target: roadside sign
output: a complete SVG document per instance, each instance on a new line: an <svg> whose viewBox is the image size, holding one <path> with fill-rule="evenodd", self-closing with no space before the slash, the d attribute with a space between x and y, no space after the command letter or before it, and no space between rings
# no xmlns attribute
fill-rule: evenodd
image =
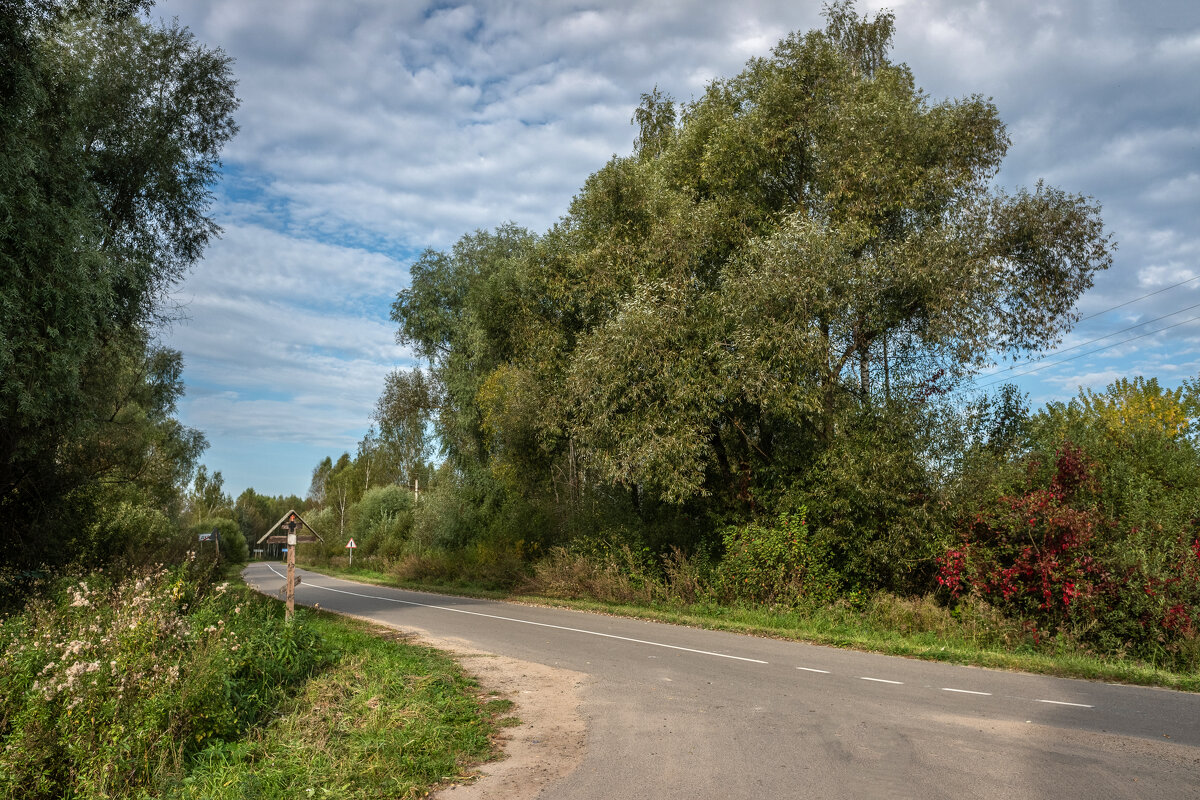
<svg viewBox="0 0 1200 800"><path fill-rule="evenodd" d="M345 547L348 549L355 549L357 546L352 537L348 542Z"/></svg>
<svg viewBox="0 0 1200 800"><path fill-rule="evenodd" d="M213 541L215 535L211 532L204 532L199 534L199 541L202 542Z"/></svg>

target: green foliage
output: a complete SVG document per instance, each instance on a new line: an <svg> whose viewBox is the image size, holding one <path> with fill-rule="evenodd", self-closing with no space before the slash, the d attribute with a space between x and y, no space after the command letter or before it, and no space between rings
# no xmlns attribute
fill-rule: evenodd
<svg viewBox="0 0 1200 800"><path fill-rule="evenodd" d="M154 794L182 776L194 757L211 744L234 740L278 702L286 688L310 676L327 656L302 612L291 625L284 622L279 604L225 584L212 585L206 574L185 566L173 570L155 569L115 582L100 574L61 583L60 589L0 623L0 798L129 797Z"/></svg>
<svg viewBox="0 0 1200 800"><path fill-rule="evenodd" d="M243 564L249 559L249 546L237 522L223 517L215 517L201 520L193 524L188 533L192 547L197 549L205 557L216 549L214 543L199 543L198 534L216 531L220 538L220 557L231 564Z"/></svg>
<svg viewBox="0 0 1200 800"><path fill-rule="evenodd" d="M1009 143L997 110L980 96L935 103L919 91L908 67L889 60L893 16L859 17L849 3L834 3L824 30L793 34L732 78L713 81L699 99L680 106L655 88L633 114L638 133L634 154L614 158L589 177L558 224L539 237L510 225L464 235L449 251L422 253L391 309L400 340L428 362L428 370L392 375L380 403L419 440L429 413L457 486L442 522L416 519L414 541L454 550L488 539L513 507L542 509L548 545L620 525L664 555L672 545L694 554L710 544L717 529L804 502L851 585L909 591L925 589L946 528L936 509L945 469L928 429L939 412L935 400L980 366L983 354L1045 347L1069 328L1071 306L1109 260L1109 240L1092 202L1047 186L1004 194L991 183Z"/></svg>
<svg viewBox="0 0 1200 800"><path fill-rule="evenodd" d="M389 485L368 490L354 507L348 532L358 546L356 556L369 557L376 554L387 559L396 559L402 555L413 525L412 493L403 486Z"/></svg>
<svg viewBox="0 0 1200 800"><path fill-rule="evenodd" d="M422 473L432 451L432 415L438 404L435 388L420 368L407 371L395 370L385 378L385 388L376 405L373 418L379 429L378 437L368 436L360 447L360 461L367 456L374 457L376 464L376 481L381 483L402 482L411 485L413 480L425 477Z"/></svg>
<svg viewBox="0 0 1200 800"><path fill-rule="evenodd" d="M182 387L180 354L155 347L149 329L160 319L159 302L217 231L207 212L221 148L236 130L231 115L237 104L226 56L205 48L178 24L154 25L142 20L143 2L71 3L14 2L0 16L0 59L5 64L0 95L0 173L5 177L0 210L0 512L12 532L0 545L0 562L25 567L107 563L127 556L128 528L114 521L126 512L104 503L138 505L176 516L179 495L205 442L172 418Z"/></svg>
<svg viewBox="0 0 1200 800"><path fill-rule="evenodd" d="M797 489L784 495L785 501L808 506L808 521L834 554L832 564L848 586L867 591L884 589L905 594L920 594L932 588L932 560L943 552L948 541L950 520L941 498L942 490L929 462L937 453L939 431L930 429L931 409L894 407L883 410L873 409L846 416L838 438L820 454Z"/></svg>
<svg viewBox="0 0 1200 800"><path fill-rule="evenodd" d="M795 514L781 514L773 524L765 525L753 523L743 526L730 526L723 532L724 554L716 570L715 581L716 596L724 602L738 601L785 607L801 605L813 606L829 602L840 592L840 580L831 567L832 555L827 544L811 535L805 518L807 510L801 507Z"/></svg>
<svg viewBox="0 0 1200 800"><path fill-rule="evenodd" d="M521 581L562 597L592 593L617 602L660 602L670 598L820 605L839 592L854 604L882 592L909 598L931 593L951 550L969 554L958 577L958 613L981 608L978 619L1071 638L1082 646L1186 662L1197 612L1187 585L1200 510L1200 380L1173 390L1137 377L1034 413L1013 386L961 407L955 394L990 358L1046 349L1068 332L1077 300L1110 261L1112 245L1093 200L1041 184L1005 192L993 183L1010 141L996 107L979 95L937 102L920 91L908 66L892 61L893 15L859 16L848 1L827 6L824 29L789 35L733 77L716 80L693 102L678 104L656 88L641 99L633 154L614 157L587 179L558 223L539 236L511 225L464 235L450 250L423 252L392 308L398 339L426 362L421 369L390 375L375 418L381 434L366 436L356 456L323 462L314 473L313 497L345 524L386 460L384 442L404 442L414 469L428 457L430 424L445 457L436 482L412 511L411 533L383 559L400 575L441 580L490 572L492 586ZM1054 487L1067 441L1077 446L1090 478L1069 497ZM758 522L803 506L807 524Z"/></svg>

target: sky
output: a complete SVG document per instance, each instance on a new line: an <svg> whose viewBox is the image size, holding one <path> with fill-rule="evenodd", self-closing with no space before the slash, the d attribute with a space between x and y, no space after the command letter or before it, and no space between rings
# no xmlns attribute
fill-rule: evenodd
<svg viewBox="0 0 1200 800"><path fill-rule="evenodd" d="M178 410L182 422L203 430L211 444L203 459L234 497L248 486L267 494L305 494L317 461L356 448L388 371L417 363L396 341L389 304L409 282L409 265L425 248L447 248L463 234L511 222L541 233L556 221L590 173L633 148L632 112L643 93L656 87L683 102L700 96L710 80L732 76L790 32L822 27L821 2L578 2L574 1L455 3L387 0L160 0L153 14L188 25L200 41L231 56L238 85L240 133L226 149L211 212L224 231L173 294L182 315L161 333L164 343L183 352L187 393ZM1013 141L996 185L1009 190L1046 183L1095 198L1118 245L1113 265L1078 303L1082 319L1054 356L977 381L1013 380L1037 406L1138 373L1172 386L1200 374L1200 41L1200 4L1192 0L859 0L860 12L891 8L897 21L892 61L907 63L931 100L979 94L993 99Z"/></svg>

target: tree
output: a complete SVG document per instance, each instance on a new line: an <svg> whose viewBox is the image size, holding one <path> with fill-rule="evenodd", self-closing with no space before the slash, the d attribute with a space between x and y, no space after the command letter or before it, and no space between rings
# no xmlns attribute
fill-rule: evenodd
<svg viewBox="0 0 1200 800"><path fill-rule="evenodd" d="M658 485L665 497L677 500L710 492L713 473L736 485L738 461L774 471L787 463L778 445L788 440L804 448L792 454L806 460L838 435L838 419L853 409L899 396L906 402L946 391L998 353L1014 355L1051 346L1070 327L1074 302L1110 260L1109 240L1093 202L1048 186L1006 195L991 186L1009 141L993 105L979 97L933 103L917 89L908 67L888 61L892 16L858 19L846 2L829 7L827 29L784 38L770 58L753 59L739 77L712 83L703 97L684 109L680 126L656 160L615 160L590 181L566 221L596 243L586 258L602 261L624 274L610 310L579 338L572 360L573 433L610 481Z"/></svg>
<svg viewBox="0 0 1200 800"><path fill-rule="evenodd" d="M413 477L423 469L432 453L432 428L433 416L438 404L435 387L421 369L395 370L386 376L384 389L376 405L373 418L378 427L378 437L373 441L380 470L387 475L389 481L410 483Z"/></svg>
<svg viewBox="0 0 1200 800"><path fill-rule="evenodd" d="M5 175L0 201L0 489L0 511L10 526L0 559L17 564L56 563L78 555L56 535L83 529L113 485L135 483L149 493L141 501L159 503L185 485L202 438L169 418L182 387L178 379L179 355L152 347L151 325L160 318L163 294L197 258L217 229L207 212L221 148L235 131L231 115L237 104L226 56L199 44L179 25L152 25L139 16L148 2L33 2L7 2L0 18L0 57L5 65L0 96L0 174ZM87 558L104 560L105 547L96 545Z"/></svg>
<svg viewBox="0 0 1200 800"><path fill-rule="evenodd" d="M634 154L613 158L587 180L560 221L538 238L511 226L463 236L450 251L423 253L392 309L400 340L427 361L440 398L436 430L462 497L497 514L513 496L552 506L564 530L589 514L589 526L648 532L656 543L698 547L721 523L808 505L813 532L846 539L830 549L863 586L894 582L896 555L931 553L942 485L936 436L939 399L991 360L1049 347L1071 327L1075 301L1110 260L1111 244L1094 201L1043 185L1007 193L992 185L1010 141L994 104L978 96L935 102L918 89L910 69L889 59L894 20L888 12L860 18L846 1L827 6L825 29L790 35L734 78L714 80L699 99L679 106L655 88L633 114L638 133ZM860 496L868 506L849 509L833 495ZM886 476L872 469L886 460Z"/></svg>
<svg viewBox="0 0 1200 800"><path fill-rule="evenodd" d="M221 471L216 471L209 475L206 466L201 465L196 472L190 500L190 505L193 518L202 520L220 516L230 515L233 510L233 504L230 497L223 490L223 477Z"/></svg>
<svg viewBox="0 0 1200 800"><path fill-rule="evenodd" d="M413 266L411 286L398 294L392 308L392 318L399 323L397 342L411 346L431 367L428 376L418 370L392 373L376 411L382 439L394 443L406 466L424 465L428 444L426 422L433 418L438 438L447 457L463 470L487 461L487 438L481 427L481 413L475 398L489 371L511 358L515 350L528 340L526 309L530 300L521 282L523 263L535 240L527 231L507 224L493 233L479 231L462 237L448 254L427 250Z"/></svg>
<svg viewBox="0 0 1200 800"><path fill-rule="evenodd" d="M311 482L307 497L316 507L325 507L327 500L327 488L329 477L333 469L332 458L327 456L314 468Z"/></svg>
<svg viewBox="0 0 1200 800"><path fill-rule="evenodd" d="M326 504L336 510L339 523L339 538L344 538L346 524L353 504L362 496L363 490L357 466L348 453L342 454L332 466L325 480L325 490Z"/></svg>

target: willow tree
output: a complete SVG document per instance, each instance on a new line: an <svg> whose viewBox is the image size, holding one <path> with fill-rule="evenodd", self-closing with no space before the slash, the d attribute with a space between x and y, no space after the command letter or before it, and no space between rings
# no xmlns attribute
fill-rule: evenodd
<svg viewBox="0 0 1200 800"><path fill-rule="evenodd" d="M89 533L107 506L144 502L168 513L165 503L187 479L204 438L173 421L174 406L183 389L179 354L153 347L155 323L161 320L163 295L198 257L217 229L207 212L221 148L236 131L231 114L237 105L227 56L202 45L179 24L152 25L141 14L151 3L135 0L36 2L6 2L0 18L0 169L4 187L0 194L0 507L8 533L0 541L0 561L15 564L106 560L105 533Z"/></svg>
<svg viewBox="0 0 1200 800"><path fill-rule="evenodd" d="M556 503L569 506L582 493L628 496L644 527L661 524L699 538L705 525L806 502L830 509L821 522L843 538L868 542L858 573L878 585L892 580L876 568L914 551L936 492L924 435L930 400L996 357L1049 347L1072 325L1074 302L1110 260L1110 243L1092 200L1044 185L1006 192L994 184L1010 140L995 106L980 95L936 102L919 89L908 66L891 61L892 15L860 18L846 2L829 6L825 29L789 36L733 78L714 80L698 100L678 106L656 87L632 117L639 132L631 155L613 158L589 178L555 227L536 239L509 228L464 237L450 253L426 253L413 268L413 281L392 306L402 340L430 361L443 398L437 432L457 463L490 467L514 492L550 488ZM658 505L655 521L642 508L649 498Z"/></svg>
<svg viewBox="0 0 1200 800"><path fill-rule="evenodd" d="M1075 301L1110 260L1110 246L1094 202L1043 184L1009 193L993 185L1010 140L993 104L980 96L934 102L918 88L909 67L889 60L894 18L885 12L866 20L841 3L830 6L825 30L791 35L733 79L712 81L702 97L679 110L680 123L667 133L652 125L654 149L613 161L589 181L566 222L590 240L575 262L606 265L591 287L605 287L607 313L579 339L569 383L575 403L573 430L607 480L650 485L675 501L719 489L739 493L753 465L777 467L782 436L817 449L834 441L845 410L928 398L997 356L1050 347L1071 327ZM654 93L639 120L672 119Z"/></svg>

